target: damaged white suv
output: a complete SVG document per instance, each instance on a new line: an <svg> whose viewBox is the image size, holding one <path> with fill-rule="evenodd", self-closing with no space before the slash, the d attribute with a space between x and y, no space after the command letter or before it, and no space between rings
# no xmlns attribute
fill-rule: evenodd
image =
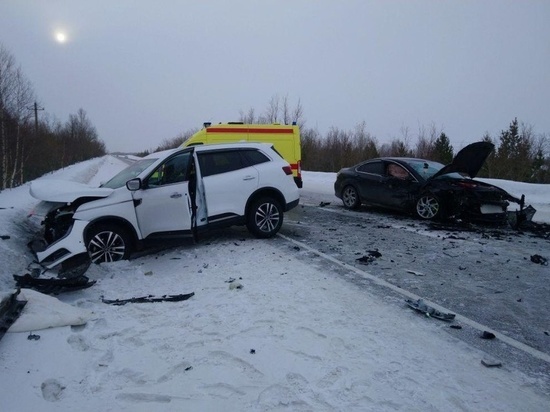
<svg viewBox="0 0 550 412"><path fill-rule="evenodd" d="M125 260L146 240L184 236L196 236L200 231L214 227L246 224L250 232L261 239L276 235L282 225L284 213L299 204L299 191L294 182L291 167L269 144L253 143L232 143L228 144L196 146L154 153L134 163L98 188L72 182L39 179L31 185L30 194L43 202L36 208L44 211L44 240L31 242L31 247L42 265L49 268L87 254L95 263Z"/></svg>

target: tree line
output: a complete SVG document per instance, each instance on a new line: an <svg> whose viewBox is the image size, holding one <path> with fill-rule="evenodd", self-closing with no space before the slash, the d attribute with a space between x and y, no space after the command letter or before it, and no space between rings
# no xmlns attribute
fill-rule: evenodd
<svg viewBox="0 0 550 412"><path fill-rule="evenodd" d="M69 119L64 123L46 114L42 114L43 108L39 105L31 82L26 77L14 57L1 43L0 46L0 189L13 188L47 173L81 161L106 154L105 145L99 138L96 130L85 111L81 108L74 114L69 115Z"/></svg>
<svg viewBox="0 0 550 412"><path fill-rule="evenodd" d="M27 79L11 53L0 42L0 190L15 187L49 172L75 163L106 154L106 147L84 110L80 109L63 122L49 116L38 103L31 82ZM351 166L369 158L384 156L398 156L417 157L440 162L444 164L449 163L456 153L447 135L433 124L427 127L423 126L413 135L408 128L402 127L400 136L382 144L368 131L366 122L361 122L350 130L332 127L323 135L317 129L307 127L303 108L300 101L292 107L287 96L274 95L270 100L265 110L259 113L253 108L241 112L238 120L247 123L269 124L273 123L290 124L295 122L301 128L302 160L302 169L310 171L336 172L341 168ZM479 139L492 142L496 147L478 176L537 183L550 183L550 140L548 134L535 134L533 127L513 119L507 128L502 130L497 137L486 134ZM163 140L155 151L177 147L198 130L194 128L183 132L177 136ZM146 156L148 150L137 154Z"/></svg>

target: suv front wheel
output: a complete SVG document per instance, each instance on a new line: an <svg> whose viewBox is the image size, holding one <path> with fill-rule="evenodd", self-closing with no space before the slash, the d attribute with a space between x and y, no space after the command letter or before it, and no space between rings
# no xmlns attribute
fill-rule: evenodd
<svg viewBox="0 0 550 412"><path fill-rule="evenodd" d="M93 263L113 262L128 259L130 255L132 246L130 237L124 229L117 225L99 225L92 227L87 237L86 245L90 258Z"/></svg>
<svg viewBox="0 0 550 412"><path fill-rule="evenodd" d="M279 230L283 222L283 211L282 207L278 201L270 197L262 197L253 202L246 217L248 230L258 238L266 238L273 237Z"/></svg>

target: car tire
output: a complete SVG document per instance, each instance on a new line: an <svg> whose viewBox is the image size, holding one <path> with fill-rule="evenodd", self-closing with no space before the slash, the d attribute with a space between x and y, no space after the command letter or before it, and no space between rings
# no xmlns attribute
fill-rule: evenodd
<svg viewBox="0 0 550 412"><path fill-rule="evenodd" d="M360 207L361 203L358 192L353 185L347 185L342 191L342 200L345 208L350 209L357 209Z"/></svg>
<svg viewBox="0 0 550 412"><path fill-rule="evenodd" d="M132 244L131 239L126 230L117 225L98 225L91 228L87 235L86 248L92 262L97 264L107 262L113 262L128 259L132 251Z"/></svg>
<svg viewBox="0 0 550 412"><path fill-rule="evenodd" d="M442 208L440 199L436 196L430 193L425 193L417 200L416 205L416 215L422 219L427 220L431 220L439 218L442 214Z"/></svg>
<svg viewBox="0 0 550 412"><path fill-rule="evenodd" d="M246 224L249 231L258 238L269 238L274 236L278 232L282 225L283 221L283 210L281 204L273 198L269 197L263 197L254 201L249 209Z"/></svg>

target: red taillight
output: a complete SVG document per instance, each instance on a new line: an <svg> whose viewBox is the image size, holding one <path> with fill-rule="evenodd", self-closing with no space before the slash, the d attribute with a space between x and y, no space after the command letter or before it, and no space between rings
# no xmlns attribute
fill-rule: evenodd
<svg viewBox="0 0 550 412"><path fill-rule="evenodd" d="M282 169L285 173L286 175L290 175L292 174L292 170L290 166L285 166L283 167L282 168Z"/></svg>

